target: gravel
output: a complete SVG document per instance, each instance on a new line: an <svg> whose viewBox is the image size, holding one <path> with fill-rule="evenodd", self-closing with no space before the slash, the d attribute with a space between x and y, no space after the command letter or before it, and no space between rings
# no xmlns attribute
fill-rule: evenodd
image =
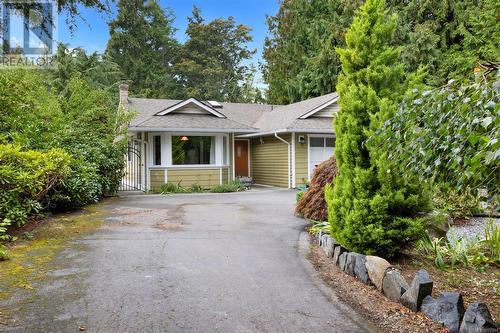
<svg viewBox="0 0 500 333"><path fill-rule="evenodd" d="M470 240L484 239L485 229L486 224L489 222L490 218L486 217L472 217L467 224L458 226L452 226L447 232L447 237L451 244L454 242L454 238L457 239L466 238ZM500 218L491 218L496 227L500 225Z"/></svg>

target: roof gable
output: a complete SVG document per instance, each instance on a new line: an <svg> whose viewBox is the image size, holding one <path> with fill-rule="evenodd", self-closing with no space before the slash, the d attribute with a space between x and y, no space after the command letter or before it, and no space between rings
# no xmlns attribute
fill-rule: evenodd
<svg viewBox="0 0 500 333"><path fill-rule="evenodd" d="M179 102L155 114L157 116L162 116L166 115L170 113L185 114L207 114L215 116L219 118L226 118L226 116L209 106L194 98L190 98Z"/></svg>
<svg viewBox="0 0 500 333"><path fill-rule="evenodd" d="M312 116L321 117L326 117L330 118L333 117L333 113L337 111L338 110L338 106L337 102L338 100L338 96L335 96L334 98L330 100L325 103L318 106L304 114L299 117L298 119L306 119Z"/></svg>

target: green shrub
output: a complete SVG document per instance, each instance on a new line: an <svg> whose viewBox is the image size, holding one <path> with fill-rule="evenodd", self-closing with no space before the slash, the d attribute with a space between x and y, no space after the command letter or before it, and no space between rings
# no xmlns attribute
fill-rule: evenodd
<svg viewBox="0 0 500 333"><path fill-rule="evenodd" d="M334 186L327 186L325 192L332 235L348 249L366 254L375 254L385 257L392 257L404 247L418 238L423 229L421 221L416 214L428 208L428 197L421 192L425 185L406 177L389 162L387 156L390 152L385 149L385 144L381 135L377 135L377 131L395 112L406 90L418 77L414 75L405 78L402 64L399 60L400 50L391 43L396 24L396 18L388 14L383 0L367 0L357 13L351 26L346 34L346 48L337 49L342 65L342 73L339 77L337 88L340 97L339 102L340 109L333 121L337 138L335 152L340 173L334 180Z"/></svg>
<svg viewBox="0 0 500 333"><path fill-rule="evenodd" d="M8 258L8 251L6 247L4 245L0 244L0 261L7 260Z"/></svg>
<svg viewBox="0 0 500 333"><path fill-rule="evenodd" d="M234 180L234 181L227 183L219 185L214 186L209 190L213 193L217 193L236 192L243 191L246 189L245 188L238 180Z"/></svg>
<svg viewBox="0 0 500 333"><path fill-rule="evenodd" d="M28 216L40 211L46 202L49 191L60 184L67 179L71 172L70 168L71 156L61 149L50 149L45 152L30 150L23 151L19 146L7 144L5 145L0 145L0 239L7 239L6 232L8 227L12 225L20 226L24 224Z"/></svg>
<svg viewBox="0 0 500 333"><path fill-rule="evenodd" d="M469 187L464 188L460 191L455 188L448 185L439 184L434 187L433 198L432 198L434 207L440 211L447 214L453 218L466 218L471 216L477 212L480 199L479 195Z"/></svg>

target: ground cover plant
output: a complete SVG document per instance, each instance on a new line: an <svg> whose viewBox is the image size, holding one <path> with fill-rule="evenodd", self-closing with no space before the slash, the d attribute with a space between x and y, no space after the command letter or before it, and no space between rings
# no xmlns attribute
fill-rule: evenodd
<svg viewBox="0 0 500 333"><path fill-rule="evenodd" d="M237 192L246 190L244 186L237 180L235 180L230 182L223 184L213 186L209 188L204 188L198 184L192 184L191 186L187 187L181 185L181 182L176 183L168 183L160 185L160 186L152 191L155 193L161 194L182 193L196 193L207 192L218 193Z"/></svg>
<svg viewBox="0 0 500 333"><path fill-rule="evenodd" d="M303 194L296 204L296 213L304 217L305 218L317 221L327 221L328 217L327 206L325 198L324 189L325 185L330 184L338 174L338 171L335 157L333 156L326 161L317 166L313 173L309 187L306 192L298 192Z"/></svg>

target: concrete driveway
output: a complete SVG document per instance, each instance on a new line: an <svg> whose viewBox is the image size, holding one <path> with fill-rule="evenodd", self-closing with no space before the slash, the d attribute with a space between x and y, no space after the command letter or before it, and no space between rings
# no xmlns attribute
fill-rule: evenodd
<svg viewBox="0 0 500 333"><path fill-rule="evenodd" d="M373 331L373 327L352 310L341 303L315 275L315 271L304 257L308 247L303 220L293 216L294 191L271 188L257 188L243 193L175 195L171 196L149 195L125 195L119 199L105 202L109 213L104 226L97 231L72 241L57 258L50 278L37 287L36 297L17 309L15 316L16 325L0 327L8 332L76 332L80 329L89 332L354 332Z"/></svg>

